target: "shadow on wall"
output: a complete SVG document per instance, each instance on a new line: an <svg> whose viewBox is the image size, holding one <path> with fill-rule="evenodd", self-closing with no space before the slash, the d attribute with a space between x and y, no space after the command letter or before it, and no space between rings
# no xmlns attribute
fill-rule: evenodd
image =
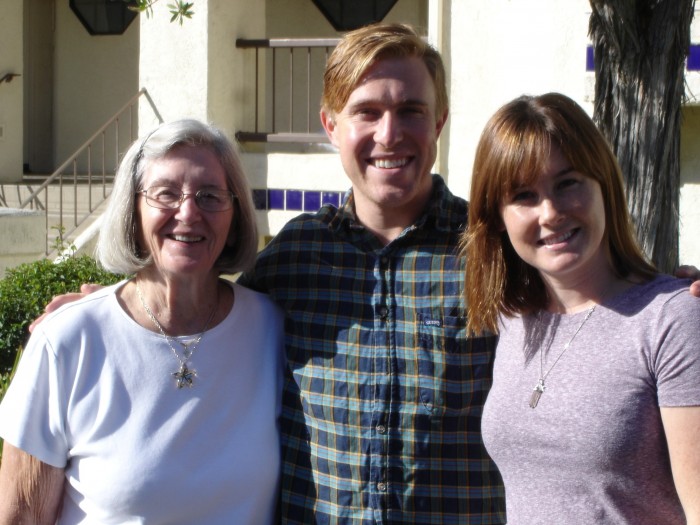
<svg viewBox="0 0 700 525"><path fill-rule="evenodd" d="M681 168L680 231L679 256L681 264L689 264L700 265L700 223L700 172L700 105L684 105L683 110L683 121L681 133L681 147L680 158Z"/></svg>

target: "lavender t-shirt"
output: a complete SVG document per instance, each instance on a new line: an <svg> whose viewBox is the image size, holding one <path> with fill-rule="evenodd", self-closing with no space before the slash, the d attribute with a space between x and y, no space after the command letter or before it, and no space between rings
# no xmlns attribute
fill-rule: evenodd
<svg viewBox="0 0 700 525"><path fill-rule="evenodd" d="M503 475L509 525L564 524L614 524L657 525L686 523L674 486L659 406L700 406L700 301L688 293L688 282L661 275L650 282L633 288L597 307L546 378L546 388L536 408L529 407L530 395L540 376L540 346L545 350L543 368L546 373L583 321L587 312L570 315L545 314L503 320L496 356L493 385L483 412L482 429L485 445Z"/></svg>

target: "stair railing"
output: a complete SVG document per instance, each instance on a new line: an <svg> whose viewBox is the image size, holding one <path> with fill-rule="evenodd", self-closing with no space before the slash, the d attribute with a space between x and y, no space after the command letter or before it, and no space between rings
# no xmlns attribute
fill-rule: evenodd
<svg viewBox="0 0 700 525"><path fill-rule="evenodd" d="M254 49L254 77L246 92L254 109L253 122L248 124L249 128L236 132L236 139L240 142L295 143L328 143L328 138L320 127L318 116L323 70L330 51L337 45L339 38L274 38L270 39L236 39L236 47L240 49Z"/></svg>
<svg viewBox="0 0 700 525"><path fill-rule="evenodd" d="M124 148L128 147L138 136L137 122L138 102L144 96L159 122L163 120L147 90L142 88L60 166L19 204L19 209L45 209L46 225L45 255L49 255L53 250L50 245L51 229L57 229L57 234L61 245L66 245L64 239L68 239L95 211L107 198L111 190L111 183ZM64 186L69 186L68 191L73 194L69 203L64 191ZM108 166L108 142L112 152L110 156L113 165ZM124 135L129 136L124 145L122 139ZM87 207L79 210L79 205ZM127 131L121 130L128 126ZM111 141L107 135L112 135Z"/></svg>

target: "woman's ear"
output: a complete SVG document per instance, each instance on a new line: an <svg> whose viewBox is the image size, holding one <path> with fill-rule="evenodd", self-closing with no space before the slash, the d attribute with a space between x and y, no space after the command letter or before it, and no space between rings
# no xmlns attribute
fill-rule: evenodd
<svg viewBox="0 0 700 525"><path fill-rule="evenodd" d="M499 232L506 232L506 228L505 223L503 219L503 206L499 204L497 223L497 228Z"/></svg>

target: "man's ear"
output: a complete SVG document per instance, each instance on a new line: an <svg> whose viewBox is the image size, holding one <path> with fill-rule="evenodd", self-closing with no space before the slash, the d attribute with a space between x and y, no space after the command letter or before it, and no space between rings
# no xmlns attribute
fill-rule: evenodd
<svg viewBox="0 0 700 525"><path fill-rule="evenodd" d="M440 138L439 137L448 117L448 110L445 110L444 115L443 113L442 117L438 118L436 122L436 138Z"/></svg>
<svg viewBox="0 0 700 525"><path fill-rule="evenodd" d="M320 119L323 127L331 143L336 147L338 147L337 141L335 135L336 125L335 120L333 114L322 108L320 112Z"/></svg>

